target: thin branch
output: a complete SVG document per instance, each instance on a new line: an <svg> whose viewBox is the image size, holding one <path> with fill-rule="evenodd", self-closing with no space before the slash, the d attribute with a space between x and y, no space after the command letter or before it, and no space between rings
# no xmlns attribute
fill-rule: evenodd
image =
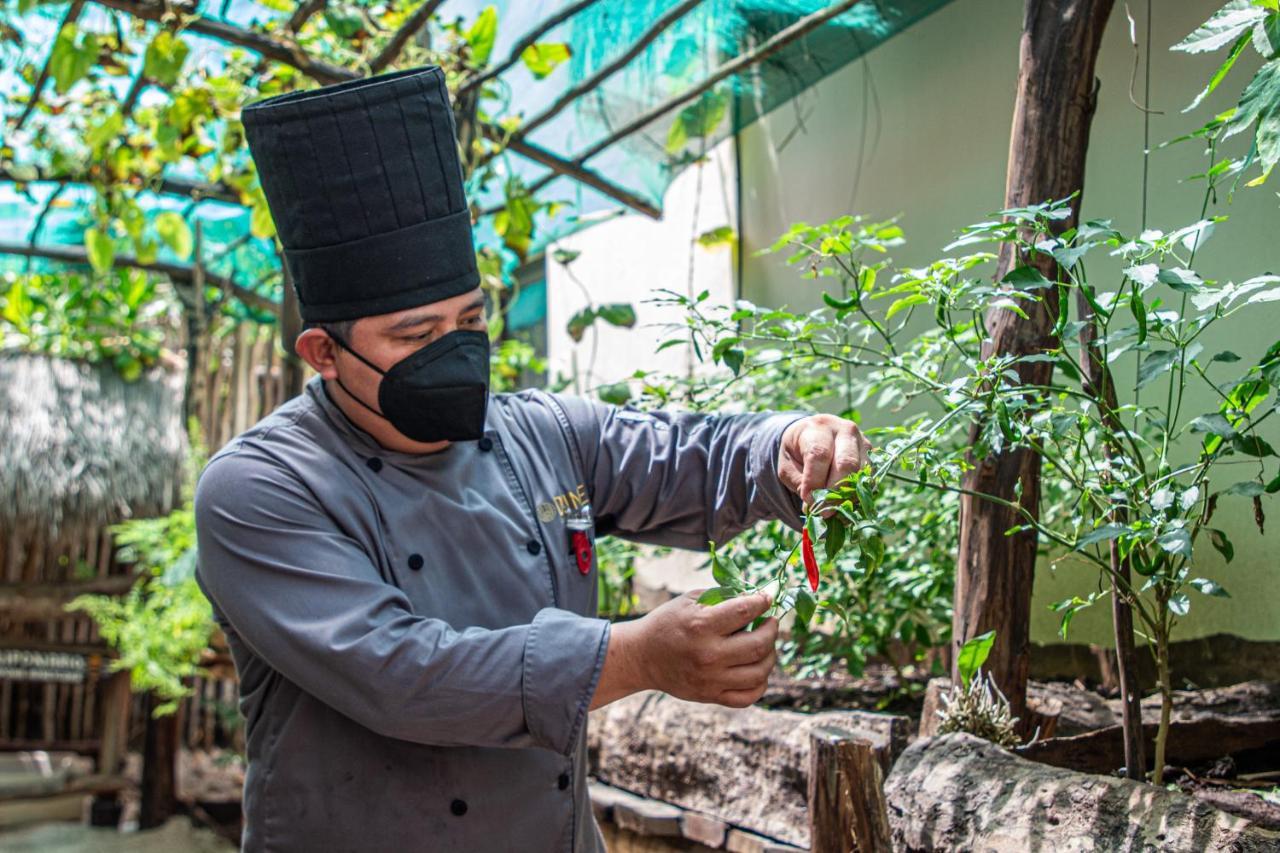
<svg viewBox="0 0 1280 853"><path fill-rule="evenodd" d="M174 3L170 5L150 0L93 0L100 5L129 14L141 19L162 23L170 16L175 15L181 20L184 30L250 49L269 59L297 68L323 84L343 82L360 76L344 68L309 57L298 47L276 39L264 33L240 27L200 15L194 3Z"/></svg>
<svg viewBox="0 0 1280 853"><path fill-rule="evenodd" d="M39 102L43 89L51 74L52 50L32 88L30 98L23 112L19 117L13 127L13 131L18 131L26 122ZM75 0L70 5L59 28L59 36L64 28L76 22L83 10L84 0Z"/></svg>
<svg viewBox="0 0 1280 853"><path fill-rule="evenodd" d="M841 0L841 2L799 20L762 43L757 47L719 66L697 85L657 105L616 130L572 159L571 164L579 168L588 160L623 139L637 132L655 120L701 95L725 79L767 59L792 42L804 36L850 9L864 0ZM554 168L552 174L544 176L527 187L529 194L535 194L565 172ZM481 211L481 215L490 215L505 209L504 204ZM468 81L463 87L474 85ZM527 133L527 126L520 133Z"/></svg>
<svg viewBox="0 0 1280 853"><path fill-rule="evenodd" d="M142 91L149 82L145 74L140 70L136 77L133 79L120 108L121 114L126 117L130 116L137 103Z"/></svg>
<svg viewBox="0 0 1280 853"><path fill-rule="evenodd" d="M35 247L22 244L0 243L0 255L43 258L65 263L89 265L86 249L70 247ZM191 285L196 277L195 266L160 262L144 264L129 256L117 254L113 259L113 267L121 269L136 269L165 275L176 283ZM253 308L279 316L280 306L271 300L228 279L202 270L206 283L216 286Z"/></svg>
<svg viewBox="0 0 1280 853"><path fill-rule="evenodd" d="M184 29L253 50L268 58L297 69L323 84L359 79L361 75L344 68L311 59L295 46L288 45L262 33L247 30L200 16L190 4L175 8L184 13ZM506 131L492 123L483 123L479 128L490 138L505 143L512 151L594 188L643 214L656 218L660 216L658 209L628 190L610 182L603 177L538 146L516 140L505 141ZM148 0L93 0L101 5L148 20L160 21L166 13L165 7Z"/></svg>
<svg viewBox="0 0 1280 853"><path fill-rule="evenodd" d="M635 133L657 119L699 96L730 76L766 60L793 41L799 39L847 11L864 0L842 0L836 4L802 18L774 35L756 47L719 66L697 85L659 104L625 124L573 159L575 163L581 164L622 139Z"/></svg>
<svg viewBox="0 0 1280 853"><path fill-rule="evenodd" d="M303 0L297 6L285 25L285 30L291 34L296 34L315 15L323 11L327 4L327 0Z"/></svg>
<svg viewBox="0 0 1280 853"><path fill-rule="evenodd" d="M149 188L156 192L167 194L187 196L197 200L214 200L232 204L242 204L239 193L228 185L204 183L178 178L162 178L149 183ZM33 179L16 175L11 171L0 168L0 182L27 183L47 182L65 185L70 184L94 185L95 181L87 174L54 175L38 172Z"/></svg>
<svg viewBox="0 0 1280 853"><path fill-rule="evenodd" d="M398 58L410 39L428 23L431 17L445 0L425 0L393 35L389 41L370 63L370 74L376 74L388 67Z"/></svg>
<svg viewBox="0 0 1280 853"><path fill-rule="evenodd" d="M684 0L654 22L626 51L592 75L567 90L552 104L541 113L524 123L521 129L521 135L526 136L557 115L581 96L596 89L608 78L626 66L650 44L702 2L702 0Z"/></svg>
<svg viewBox="0 0 1280 853"><path fill-rule="evenodd" d="M507 141L507 147L515 153L583 183L643 214L655 219L661 219L661 211L646 200L628 190L610 182L597 173L575 163L571 163L528 141L514 138ZM495 130L489 125L485 125L481 128L488 134Z"/></svg>
<svg viewBox="0 0 1280 853"><path fill-rule="evenodd" d="M506 59L482 73L474 76L461 83L457 89L457 95L461 96L499 76L519 62L525 50L534 45L546 34L578 13L601 0L580 0L543 21L517 42Z"/></svg>

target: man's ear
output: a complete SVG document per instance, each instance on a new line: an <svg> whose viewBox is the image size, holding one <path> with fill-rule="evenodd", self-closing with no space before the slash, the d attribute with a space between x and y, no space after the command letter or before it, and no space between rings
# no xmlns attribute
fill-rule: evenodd
<svg viewBox="0 0 1280 853"><path fill-rule="evenodd" d="M298 355L325 380L333 380L337 378L336 358L338 345L326 332L318 328L311 328L302 332L296 340L295 348Z"/></svg>

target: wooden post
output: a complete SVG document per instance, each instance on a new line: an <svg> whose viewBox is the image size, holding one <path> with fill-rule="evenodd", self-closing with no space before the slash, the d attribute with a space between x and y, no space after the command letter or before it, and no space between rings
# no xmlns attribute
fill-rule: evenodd
<svg viewBox="0 0 1280 853"><path fill-rule="evenodd" d="M891 850L890 831L884 794L884 782L891 760L888 746L879 746L836 728L820 728L811 732L808 792L810 823L810 850L814 853L878 853Z"/></svg>
<svg viewBox="0 0 1280 853"><path fill-rule="evenodd" d="M158 718L152 715L160 702L154 693L148 693L145 704L147 717L140 797L139 828L144 830L159 827L177 811L176 769L179 741L179 722L177 713Z"/></svg>
<svg viewBox="0 0 1280 853"><path fill-rule="evenodd" d="M127 670L106 675L102 691L102 704L98 735L100 741L96 772L100 777L112 777L121 772L127 748L129 711L131 703L130 678ZM116 791L96 793L91 810L91 824L97 826L118 826L121 810ZM106 660L102 664L105 671Z"/></svg>
<svg viewBox="0 0 1280 853"><path fill-rule="evenodd" d="M1020 51L1020 63L1006 186L1005 207L1018 207L1066 197L1083 190L1086 153L1094 107L1095 63L1113 0L1026 0ZM1026 522L1018 512L965 494L961 501L960 547L957 563L953 633L955 648L985 631L996 630L997 639L985 666L1011 704L1013 714L1027 723L1026 698L1030 644L1029 634L1032 584L1037 552L1037 536L1031 531L1006 536L1007 531ZM964 479L963 488L1016 502L1038 518L1041 459L1025 449L976 460ZM1052 334L1058 311L1057 289L1044 290L1044 301L1028 307L1028 320L1004 309L992 309L984 320L990 338L983 344L983 355L1036 353L1058 346ZM1023 363L1016 368L1024 385L1045 385L1052 379L1052 363ZM1007 242L1001 246L996 276L997 282L1022 261ZM1051 281L1057 278L1053 260L1038 255L1034 263ZM1071 217L1056 223L1060 231L1077 226L1080 198L1076 199ZM977 441L982 424L973 424L970 443ZM959 673L953 663L952 681L959 682Z"/></svg>

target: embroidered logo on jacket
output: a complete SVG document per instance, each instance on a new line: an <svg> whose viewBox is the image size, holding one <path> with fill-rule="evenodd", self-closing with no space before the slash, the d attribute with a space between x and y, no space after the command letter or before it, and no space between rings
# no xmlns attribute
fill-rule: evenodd
<svg viewBox="0 0 1280 853"><path fill-rule="evenodd" d="M554 496L551 500L539 502L536 508L537 518L544 523L560 518L589 506L589 499L585 484L579 484L574 490Z"/></svg>

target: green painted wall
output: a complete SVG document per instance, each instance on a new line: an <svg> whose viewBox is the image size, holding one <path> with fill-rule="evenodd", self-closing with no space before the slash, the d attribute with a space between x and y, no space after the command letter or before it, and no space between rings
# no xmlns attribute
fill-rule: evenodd
<svg viewBox="0 0 1280 853"><path fill-rule="evenodd" d="M1014 0L958 0L751 126L741 134L743 295L757 302L809 307L819 298L776 258L751 256L797 220L819 221L851 211L881 218L901 213L910 243L895 255L900 264L915 264L936 257L958 228L1002 206L1023 4ZM1134 57L1123 3L1118 3L1106 34L1098 71L1101 86L1087 165L1085 217L1111 217L1123 231L1139 229L1144 118L1128 97ZM1204 572L1221 581L1233 596L1228 601L1194 596L1192 612L1179 628L1179 639L1227 631L1255 640L1280 640L1280 501L1269 501L1275 518L1267 536L1259 537L1246 500L1226 498L1218 519L1237 542L1237 560L1227 568L1207 546L1199 549ZM1259 61L1249 53L1219 93L1193 114L1180 113L1217 66L1220 56L1193 57L1167 50L1219 7L1219 1L1154 2L1151 104L1153 145L1188 131L1231 104ZM1262 189L1241 189L1229 205L1224 197L1210 212L1232 216L1197 258L1197 268L1209 278L1230 279L1280 269L1280 176ZM1199 148L1189 145L1155 152L1151 158L1149 225L1169 229L1198 219L1204 185L1180 180L1203 169ZM1058 618L1046 609L1049 602L1093 588L1093 570L1043 569L1036 577L1034 640L1053 642ZM1251 358L1280 336L1280 306L1262 306L1230 333L1205 342L1207 351L1229 347ZM1072 628L1072 641L1106 641L1110 610L1105 607L1079 617ZM1212 408L1206 397L1186 403L1197 412ZM1130 3L1136 15L1145 14L1147 3ZM1280 443L1280 430L1271 429L1267 439Z"/></svg>

